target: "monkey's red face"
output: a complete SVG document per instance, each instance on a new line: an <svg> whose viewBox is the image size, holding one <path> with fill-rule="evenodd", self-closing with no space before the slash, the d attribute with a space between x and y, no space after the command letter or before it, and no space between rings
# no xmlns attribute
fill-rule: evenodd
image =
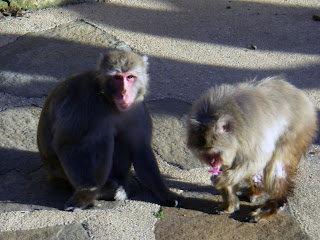
<svg viewBox="0 0 320 240"><path fill-rule="evenodd" d="M111 80L116 91L115 90L114 100L117 107L120 111L124 111L129 109L134 101L135 95L134 97L133 89L133 85L136 80L136 76L133 72L129 72L123 73L118 72L113 76L112 76Z"/></svg>

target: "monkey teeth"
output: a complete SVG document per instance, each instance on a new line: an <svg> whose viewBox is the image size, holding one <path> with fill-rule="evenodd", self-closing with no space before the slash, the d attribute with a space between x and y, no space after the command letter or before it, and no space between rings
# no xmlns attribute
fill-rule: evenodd
<svg viewBox="0 0 320 240"><path fill-rule="evenodd" d="M209 163L212 168L209 170L207 171L213 174L212 175L216 176L220 174L223 171L220 171L221 166L222 162L221 157L220 159L220 155L221 154L217 153L212 156L212 160L209 162L211 163Z"/></svg>

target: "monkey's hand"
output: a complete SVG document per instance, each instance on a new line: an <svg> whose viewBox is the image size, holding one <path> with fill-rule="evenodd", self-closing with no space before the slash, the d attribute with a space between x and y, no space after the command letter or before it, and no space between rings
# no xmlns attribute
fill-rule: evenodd
<svg viewBox="0 0 320 240"><path fill-rule="evenodd" d="M218 175L215 175L211 176L211 180L214 187L218 190L220 190L220 189L228 186L233 185L231 179L232 175L232 171L231 170L227 170L222 172Z"/></svg>
<svg viewBox="0 0 320 240"><path fill-rule="evenodd" d="M77 211L85 208L93 204L93 202L97 195L97 188L93 187L94 188L81 188L76 190L72 196L66 203L64 209L67 211Z"/></svg>
<svg viewBox="0 0 320 240"><path fill-rule="evenodd" d="M239 206L239 202L234 203L224 204L223 204L214 208L213 211L214 215L215 214L221 215L233 213L239 211L240 207Z"/></svg>

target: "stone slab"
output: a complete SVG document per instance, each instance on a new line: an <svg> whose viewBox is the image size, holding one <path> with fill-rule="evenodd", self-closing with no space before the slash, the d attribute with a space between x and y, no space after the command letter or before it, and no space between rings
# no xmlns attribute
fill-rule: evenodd
<svg viewBox="0 0 320 240"><path fill-rule="evenodd" d="M17 231L22 231L36 229L42 229L49 230L46 228L64 225L81 225L87 232L91 239L112 239L116 240L131 239L146 239L150 240L155 239L153 231L154 225L157 220L154 214L159 208L159 205L142 202L127 200L129 201L121 201L121 204L117 208L105 210L99 209L91 209L73 212L52 210L54 211L44 211L18 212L0 213L0 232ZM45 238L30 238L33 239L47 239ZM54 232L54 228L50 230ZM68 228L65 235L68 233Z"/></svg>
<svg viewBox="0 0 320 240"><path fill-rule="evenodd" d="M295 218L287 214L279 214L269 221L261 221L255 224L240 221L234 218L240 216L235 216L231 217L227 215L215 215L206 212L208 207L212 207L210 201L201 199L193 200L192 206L201 206L201 210L171 208L163 207L163 218L156 223L155 231L156 239L163 239L178 240L182 239L187 240L201 239L210 240L227 240L231 239L244 240L250 239L269 240L278 239L276 240L298 239L303 240L309 238L301 229ZM243 219L242 215L240 218Z"/></svg>
<svg viewBox="0 0 320 240"><path fill-rule="evenodd" d="M90 238L85 230L82 225L78 224L74 224L72 225L65 225L67 226L62 225L58 226L42 228L30 230L22 230L14 231L0 232L0 240L17 240L15 239L24 240L42 239L51 240L89 240Z"/></svg>

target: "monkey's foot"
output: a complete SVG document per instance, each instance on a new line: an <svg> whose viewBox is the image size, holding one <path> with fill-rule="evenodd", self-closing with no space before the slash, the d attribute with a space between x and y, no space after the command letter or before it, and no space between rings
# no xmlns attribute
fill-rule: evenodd
<svg viewBox="0 0 320 240"><path fill-rule="evenodd" d="M171 207L177 207L181 205L183 201L183 197L176 194L172 192L169 192L166 199L162 198L161 202L165 205Z"/></svg>
<svg viewBox="0 0 320 240"><path fill-rule="evenodd" d="M84 188L82 189L76 190L73 195L66 203L64 209L67 211L75 211L83 209L94 203L92 202L96 199L97 195L97 188Z"/></svg>
<svg viewBox="0 0 320 240"><path fill-rule="evenodd" d="M262 219L269 219L280 211L282 211L285 207L285 203L281 202L271 201L269 201L261 207L250 213L250 214L247 219L249 221L247 222L255 223L261 220Z"/></svg>
<svg viewBox="0 0 320 240"><path fill-rule="evenodd" d="M213 209L214 214L222 215L226 214L230 214L236 212L237 212L241 209L240 208L239 204L237 204L233 206L229 205L231 206L226 207L222 204L221 206L218 206Z"/></svg>
<svg viewBox="0 0 320 240"><path fill-rule="evenodd" d="M126 200L127 198L127 194L125 190L122 186L119 186L116 191L115 194L114 199L117 200Z"/></svg>
<svg viewBox="0 0 320 240"><path fill-rule="evenodd" d="M118 201L122 200L126 200L128 198L127 193L124 187L115 182L112 181L103 186L103 187L100 191L99 199L100 199L108 201L118 200Z"/></svg>
<svg viewBox="0 0 320 240"><path fill-rule="evenodd" d="M182 198L180 197L175 198L177 199L172 199L168 201L168 206L173 207L179 207L177 206L181 205L182 201Z"/></svg>
<svg viewBox="0 0 320 240"><path fill-rule="evenodd" d="M113 181L109 181L100 189L100 193L98 198L104 200L108 201L119 200L123 200L127 199L127 195L125 190L123 186L119 185L117 182Z"/></svg>
<svg viewBox="0 0 320 240"><path fill-rule="evenodd" d="M237 194L240 198L241 200L253 203L255 203L257 199L261 198L264 194L264 192L262 188L254 188L250 187L248 188L242 189L242 190L237 192Z"/></svg>

